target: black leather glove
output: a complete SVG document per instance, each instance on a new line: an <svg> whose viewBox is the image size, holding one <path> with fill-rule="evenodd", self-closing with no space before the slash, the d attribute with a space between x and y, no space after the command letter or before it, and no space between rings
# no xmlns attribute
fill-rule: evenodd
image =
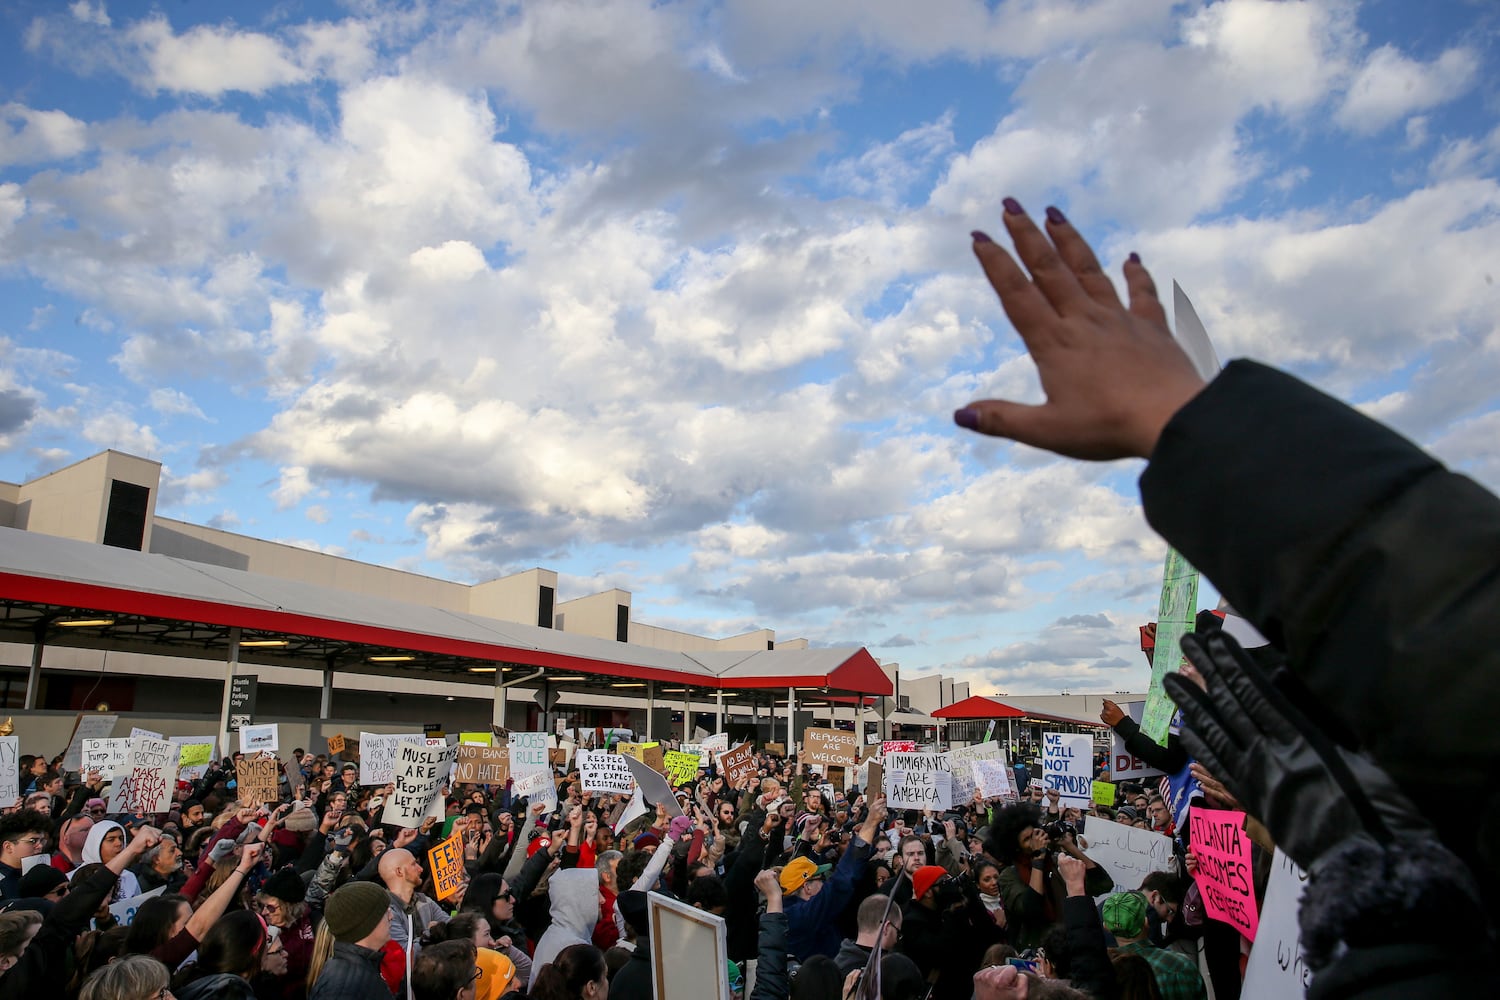
<svg viewBox="0 0 1500 1000"><path fill-rule="evenodd" d="M1319 859L1349 837L1367 837L1383 849L1400 837L1431 837L1432 829L1384 771L1367 758L1337 746L1286 699L1232 637L1218 631L1206 635L1190 634L1180 641L1184 653L1208 684L1207 692L1176 673L1165 677L1166 691L1183 710L1184 724L1181 738L1191 753L1234 793L1248 812L1264 822L1279 847L1303 869L1313 873Z"/></svg>

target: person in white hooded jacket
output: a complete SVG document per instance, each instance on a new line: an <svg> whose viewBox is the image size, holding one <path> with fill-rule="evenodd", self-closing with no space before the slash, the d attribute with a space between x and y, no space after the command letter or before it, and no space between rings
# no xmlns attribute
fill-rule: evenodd
<svg viewBox="0 0 1500 1000"><path fill-rule="evenodd" d="M117 822L106 820L95 823L90 831L81 853L82 865L97 863L107 864L126 846L126 834L124 828ZM139 895L141 890L136 875L127 869L119 873L119 878L111 896L111 903Z"/></svg>
<svg viewBox="0 0 1500 1000"><path fill-rule="evenodd" d="M600 912L601 897L597 869L590 867L558 870L551 875L548 891L550 905L551 923L536 945L532 958L533 969L538 972L546 965L552 962L561 951L574 944L590 944Z"/></svg>

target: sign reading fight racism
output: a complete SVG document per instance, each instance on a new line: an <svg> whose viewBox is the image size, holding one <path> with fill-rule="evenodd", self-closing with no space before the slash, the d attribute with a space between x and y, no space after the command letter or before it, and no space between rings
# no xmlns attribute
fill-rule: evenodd
<svg viewBox="0 0 1500 1000"><path fill-rule="evenodd" d="M508 747L495 747L460 743L456 748L456 761L451 779L456 783L503 785L510 779L510 753Z"/></svg>
<svg viewBox="0 0 1500 1000"><path fill-rule="evenodd" d="M242 757L236 764L236 789L239 802L246 805L258 806L279 800L278 777L280 770L276 758L270 754Z"/></svg>
<svg viewBox="0 0 1500 1000"><path fill-rule="evenodd" d="M176 779L178 747L169 741L142 737L131 741L129 757L129 811L144 814L165 812L170 808L172 793Z"/></svg>
<svg viewBox="0 0 1500 1000"><path fill-rule="evenodd" d="M1043 732L1043 789L1055 789L1059 792L1061 805L1086 808L1090 805L1092 790L1092 738L1085 734L1078 735Z"/></svg>
<svg viewBox="0 0 1500 1000"><path fill-rule="evenodd" d="M718 756L718 768L731 787L738 787L743 780L756 774L755 751L753 745L747 742Z"/></svg>
<svg viewBox="0 0 1500 1000"><path fill-rule="evenodd" d="M465 882L464 855L461 831L455 830L451 836L430 848L428 852L429 869L433 879L436 899L440 902L447 899L462 889Z"/></svg>
<svg viewBox="0 0 1500 1000"><path fill-rule="evenodd" d="M1190 845L1198 864L1195 880L1199 887L1208 915L1234 927L1247 939L1255 940L1259 918L1252 880L1251 842L1244 832L1245 813L1194 807L1190 814Z"/></svg>
<svg viewBox="0 0 1500 1000"><path fill-rule="evenodd" d="M889 807L940 810L952 808L951 775L947 769L947 762L941 754L900 752L886 755L884 781Z"/></svg>
<svg viewBox="0 0 1500 1000"><path fill-rule="evenodd" d="M397 752L404 741L425 742L423 734L397 734L391 735L360 732L360 785L383 785L392 782Z"/></svg>
<svg viewBox="0 0 1500 1000"><path fill-rule="evenodd" d="M580 779L583 793L629 794L634 790L635 780L625 758L620 755L603 750L580 750L579 755Z"/></svg>
<svg viewBox="0 0 1500 1000"><path fill-rule="evenodd" d="M858 759L858 741L854 733L833 729L810 728L804 731L804 763L820 766L825 769L831 766L854 766Z"/></svg>
<svg viewBox="0 0 1500 1000"><path fill-rule="evenodd" d="M407 741L400 744L393 774L393 790L385 802L381 822L408 828L419 827L424 819L433 814L436 805L436 818L441 820L443 811L441 791L454 757L454 748L429 746L415 741Z"/></svg>

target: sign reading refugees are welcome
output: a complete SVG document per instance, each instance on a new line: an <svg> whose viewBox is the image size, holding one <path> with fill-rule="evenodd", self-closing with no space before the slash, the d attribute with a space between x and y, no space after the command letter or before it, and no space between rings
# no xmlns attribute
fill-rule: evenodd
<svg viewBox="0 0 1500 1000"><path fill-rule="evenodd" d="M854 733L833 729L821 729L811 728L804 731L804 762L824 768L832 766L855 766L858 758L858 741Z"/></svg>
<svg viewBox="0 0 1500 1000"><path fill-rule="evenodd" d="M1243 812L1195 807L1190 812L1190 845L1197 862L1195 878L1209 916L1235 927L1247 939L1254 940L1260 922L1252 880L1251 843L1244 831L1245 816Z"/></svg>

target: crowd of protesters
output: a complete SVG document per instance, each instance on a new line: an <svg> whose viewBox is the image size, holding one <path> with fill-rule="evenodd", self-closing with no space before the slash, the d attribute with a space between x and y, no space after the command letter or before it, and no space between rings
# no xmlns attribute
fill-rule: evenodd
<svg viewBox="0 0 1500 1000"><path fill-rule="evenodd" d="M410 829L380 823L386 789L360 786L358 765L298 751L280 803L239 804L232 759L179 787L168 813L109 815L99 774L63 775L59 758L23 757L18 803L0 819L0 998L489 998L517 992L547 1000L645 1000L656 995L647 896L659 892L724 918L730 992L757 1000L1005 1000L1048 997L1142 1000L1239 996L1247 939L1205 913L1185 820L1199 806L1243 810L1261 894L1272 849L1283 852L1309 875L1298 921L1313 997L1470 997L1493 990L1497 871L1496 702L1500 501L1379 425L1278 372L1239 362L1207 381L1172 340L1149 274L1134 255L1124 268L1130 303L1122 304L1087 245L1055 208L1042 228L1009 199L1004 220L1020 262L980 232L974 250L1040 371L1045 404L977 401L954 414L958 425L1085 459L1149 458L1142 486L1148 519L1260 630L1265 644L1247 652L1208 615L1181 645L1188 664L1163 683L1183 714L1179 737L1150 741L1113 703L1102 716L1140 758L1195 779L1198 793L1179 805L1147 785L1118 784L1118 809L1072 809L1025 779L1017 796L962 801L939 813L890 811L884 796L763 751L741 782L707 769L628 822L626 796L585 794L577 771L556 774L556 803L514 798L512 786L445 788L442 816ZM1088 853L1089 822L1097 816L1170 836L1172 864L1120 886ZM438 899L426 850L455 829L464 847L465 879L457 894Z"/></svg>

